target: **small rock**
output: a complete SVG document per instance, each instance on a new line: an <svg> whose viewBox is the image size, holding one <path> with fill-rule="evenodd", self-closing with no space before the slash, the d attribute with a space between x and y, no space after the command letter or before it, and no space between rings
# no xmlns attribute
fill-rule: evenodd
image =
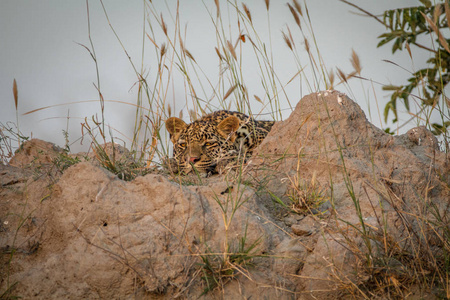
<svg viewBox="0 0 450 300"><path fill-rule="evenodd" d="M307 236L311 235L313 231L312 231L310 226L305 224L295 224L291 226L293 233L299 236Z"/></svg>

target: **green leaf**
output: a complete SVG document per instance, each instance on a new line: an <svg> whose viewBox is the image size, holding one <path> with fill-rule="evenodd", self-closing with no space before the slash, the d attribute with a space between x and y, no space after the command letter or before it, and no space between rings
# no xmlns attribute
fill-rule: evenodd
<svg viewBox="0 0 450 300"><path fill-rule="evenodd" d="M393 135L396 133L392 131L391 131L389 127L388 127L384 129L384 132L389 133L387 134Z"/></svg>
<svg viewBox="0 0 450 300"><path fill-rule="evenodd" d="M450 126L450 122L446 121L448 122L444 122L444 124L433 123L431 126L435 129L432 132L433 134L438 135L446 133L449 130L446 128Z"/></svg>
<svg viewBox="0 0 450 300"><path fill-rule="evenodd" d="M378 43L377 47L380 47L389 42L395 38L395 36L389 33L387 38L382 40Z"/></svg>
<svg viewBox="0 0 450 300"><path fill-rule="evenodd" d="M382 90L387 91L396 91L402 88L401 86L388 85L384 85L382 88Z"/></svg>
<svg viewBox="0 0 450 300"><path fill-rule="evenodd" d="M384 121L387 122L388 116L389 115L389 111L391 110L393 106L392 107L392 102L388 102L385 107L384 110Z"/></svg>
<svg viewBox="0 0 450 300"><path fill-rule="evenodd" d="M430 8L432 5L431 1L429 0L419 0L426 8Z"/></svg>

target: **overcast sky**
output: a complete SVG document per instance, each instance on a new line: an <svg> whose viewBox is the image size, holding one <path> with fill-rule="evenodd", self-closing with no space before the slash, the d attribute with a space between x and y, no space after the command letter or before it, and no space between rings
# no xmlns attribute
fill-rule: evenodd
<svg viewBox="0 0 450 300"><path fill-rule="evenodd" d="M98 95L93 83L97 82L95 65L87 50L78 44L89 45L86 1L42 0L38 1L2 0L0 4L0 98L2 102L0 113L0 122L16 121L12 86L15 77L19 90L19 121L21 131L26 135L47 140L62 146L64 142L62 130L66 130L68 112L71 118L68 125L70 141L74 141L81 135L80 124L84 118L99 113L99 103L85 103L57 106L28 115L21 114L42 107L98 99ZM418 62L426 60L428 53L413 48L413 63L406 51L392 55L390 45L377 49L378 37L385 29L373 20L354 13L355 9L337 0L306 0L318 46L327 69L339 68L346 72L353 71L349 59L353 48L359 56L362 67L362 76L384 84L403 84L410 73L382 60L392 60L407 70L413 71L421 67ZM98 60L102 92L105 99L136 103L137 91L135 74L121 46L109 26L100 2L91 0L89 4L92 39ZM217 78L219 70L214 29L208 10L215 12L214 0L180 1L180 16L187 48L208 78ZM156 63L150 40L143 38L144 21L144 2L140 0L118 1L105 0L104 4L111 22L133 62L151 73ZM306 67L310 63L306 52L301 44L301 35L285 1L272 1L270 5L270 37L272 41L275 69L283 82L287 82L295 73L293 56L283 40L281 32L289 25L296 40L300 59ZM381 127L377 106L382 111L389 95L378 84L352 79L350 89L343 85L335 87L358 102L375 125ZM134 109L123 104L106 103L107 122L125 135L124 140L130 137L134 123ZM263 0L246 0L245 3L251 11L254 25L260 37L268 44L269 34L266 8ZM369 11L378 14L388 9L418 5L419 1L405 0L352 1ZM257 66L249 65L243 72L250 95L261 95L262 91ZM171 102L175 103L175 114L187 108L184 81L175 81ZM176 12L176 1L164 1L152 0L152 6L155 11L162 12L170 30L175 26L168 11ZM290 100L297 99L293 105L312 90L300 91L294 87L288 91ZM221 1L224 22L231 19L228 15L230 6ZM284 118L289 117L288 103L281 103ZM145 39L145 55L142 63L142 47ZM72 150L87 149L74 144ZM149 15L150 20L155 24L154 16ZM402 115L402 120L408 119L408 115ZM401 132L415 126L411 124Z"/></svg>

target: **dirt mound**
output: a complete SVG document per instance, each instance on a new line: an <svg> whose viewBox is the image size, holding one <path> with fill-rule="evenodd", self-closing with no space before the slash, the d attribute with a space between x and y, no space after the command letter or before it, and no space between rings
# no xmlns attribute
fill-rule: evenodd
<svg viewBox="0 0 450 300"><path fill-rule="evenodd" d="M438 142L431 132L422 127L413 128L403 135L392 137L368 122L361 108L344 94L332 90L306 96L300 101L288 120L277 123L258 149L253 164L253 178L264 181L267 193L261 197L273 212L278 208L273 205L273 194L285 203L292 203L294 210L306 202L310 209L334 216L314 223L321 228L315 231L321 235L299 273L308 291L315 291L316 296L330 296L328 291L348 289L354 292L350 286L370 279L374 281L374 276L363 271L362 264L370 264L382 271L391 272L388 260L397 260L403 253L416 253L413 259L420 258L423 252L430 251L428 258L443 260L450 249L448 242L444 242L450 228L448 215L450 208L450 166L448 154L439 151ZM293 220L289 215L284 221L294 231L306 232L310 231L302 219ZM380 251L391 251L397 254L385 258L385 262L375 262L363 256L380 256ZM438 233L434 224L442 225ZM391 276L396 280L403 276ZM399 262L402 267L408 262Z"/></svg>
<svg viewBox="0 0 450 300"><path fill-rule="evenodd" d="M64 155L62 150L48 143L36 140L25 144L9 166L0 166L0 245L2 252L0 294L28 298L198 298L203 294L205 298L240 299L334 297L345 295L372 295L362 288L375 276L366 268L368 253L375 257L385 244L405 252L415 245L434 245L423 249L440 258L445 247L440 230L432 226L449 213L449 167L447 155L439 151L435 137L423 128L415 128L403 136L393 137L369 124L359 106L344 95L332 91L304 97L288 120L276 124L246 169L245 178L215 176L201 179L201 185L182 185L162 175L149 174L126 182L96 164L87 161L55 170L55 161ZM407 264L401 258L391 255L388 264ZM402 275L389 274L393 280L400 280Z"/></svg>

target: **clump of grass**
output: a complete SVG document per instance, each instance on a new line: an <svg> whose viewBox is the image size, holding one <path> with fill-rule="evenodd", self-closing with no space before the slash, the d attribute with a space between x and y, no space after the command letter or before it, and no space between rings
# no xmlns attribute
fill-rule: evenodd
<svg viewBox="0 0 450 300"><path fill-rule="evenodd" d="M125 148L124 153L119 153L119 146L114 143L114 138L110 132L111 139L111 143L107 142L105 133L94 119L91 120L97 125L95 128L103 141L103 144L100 144L94 132L94 128L91 127L87 121L81 125L92 140L92 150L96 159L100 164L101 166L115 174L121 179L127 181L131 180L140 175L144 175L151 171L145 167L145 163L143 162L135 161L131 154L130 155Z"/></svg>
<svg viewBox="0 0 450 300"><path fill-rule="evenodd" d="M247 239L247 228L246 226L244 236L238 240L237 246L234 246L233 243L229 245L224 253L215 253L206 245L206 253L199 255L202 261L199 265L203 274L202 278L206 286L205 287L202 296L217 288L223 288L224 285L235 278L240 274L248 277L248 269L253 266L253 259L259 256L258 246L261 241L261 237L249 245Z"/></svg>
<svg viewBox="0 0 450 300"><path fill-rule="evenodd" d="M69 135L67 130L63 130L63 134L65 141L65 146L62 152L60 153L52 160L53 164L60 173L62 173L68 168L82 161L82 159L87 160L85 161L90 160L88 156L81 157L78 155L70 155L70 150Z"/></svg>
<svg viewBox="0 0 450 300"><path fill-rule="evenodd" d="M16 124L9 122L4 124L0 122L0 162L6 165L13 156L15 152L23 143L30 138L20 132Z"/></svg>
<svg viewBox="0 0 450 300"><path fill-rule="evenodd" d="M316 214L319 212L318 209L321 205L325 203L329 198L326 194L326 188L320 186L316 179L314 175L309 182L300 180L297 175L293 178L289 178L291 183L290 188L287 193L287 195L291 202L290 205L290 209L294 212L298 214Z"/></svg>
<svg viewBox="0 0 450 300"><path fill-rule="evenodd" d="M53 159L53 163L57 170L61 173L63 173L67 168L80 162L82 162L81 161L80 157L76 156L70 156L68 152L65 149L65 151L61 153L56 157Z"/></svg>
<svg viewBox="0 0 450 300"><path fill-rule="evenodd" d="M285 195L287 197L284 200L278 196L268 188L264 188L264 191L268 193L274 203L279 205L285 213L291 213L303 215L310 214L316 215L321 214L320 207L330 199L327 193L327 189L319 185L314 179L309 182L291 178L290 177L291 183Z"/></svg>

